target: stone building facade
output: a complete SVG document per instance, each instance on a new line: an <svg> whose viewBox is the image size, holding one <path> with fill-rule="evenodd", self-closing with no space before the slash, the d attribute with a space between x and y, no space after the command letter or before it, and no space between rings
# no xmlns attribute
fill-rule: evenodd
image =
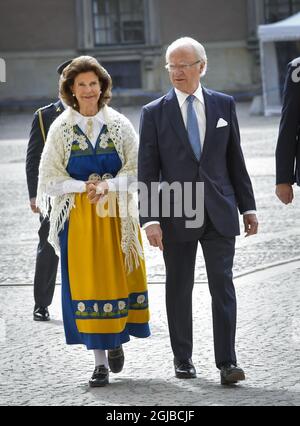
<svg viewBox="0 0 300 426"><path fill-rule="evenodd" d="M175 39L182 36L191 36L202 42L206 47L208 58L208 71L204 83L208 87L234 94L241 98L250 97L260 89L259 54L257 36L257 26L261 23L272 22L290 15L300 9L299 0L204 0L25 0L1 0L0 13L0 58L4 59L6 66L6 83L0 83L0 106L37 104L57 97L57 83L58 77L55 70L58 65L67 59L83 54L95 56L109 71L113 78L115 96L125 102L145 101L166 91L170 86L164 58L166 47Z"/></svg>

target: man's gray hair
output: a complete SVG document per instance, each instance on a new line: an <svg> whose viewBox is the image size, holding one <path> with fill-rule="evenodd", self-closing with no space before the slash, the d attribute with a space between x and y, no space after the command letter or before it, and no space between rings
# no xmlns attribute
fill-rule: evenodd
<svg viewBox="0 0 300 426"><path fill-rule="evenodd" d="M201 74L201 77L205 75L207 68L207 57L205 49L203 45L194 39L190 37L183 37L176 40L169 45L166 52L166 63L168 63L170 54L175 50L179 48L189 47L193 47L195 51L198 61L199 59L204 66L204 67Z"/></svg>

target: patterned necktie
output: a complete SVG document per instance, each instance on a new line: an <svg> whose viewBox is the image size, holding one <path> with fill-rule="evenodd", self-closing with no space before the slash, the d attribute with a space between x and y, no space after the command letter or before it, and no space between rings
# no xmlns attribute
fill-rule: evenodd
<svg viewBox="0 0 300 426"><path fill-rule="evenodd" d="M199 129L198 122L195 110L193 104L195 97L194 95L190 95L187 99L188 103L187 116L187 129L189 141L197 159L199 160L201 155L201 143Z"/></svg>
<svg viewBox="0 0 300 426"><path fill-rule="evenodd" d="M90 117L87 121L86 130L86 135L91 142L93 139L93 121Z"/></svg>

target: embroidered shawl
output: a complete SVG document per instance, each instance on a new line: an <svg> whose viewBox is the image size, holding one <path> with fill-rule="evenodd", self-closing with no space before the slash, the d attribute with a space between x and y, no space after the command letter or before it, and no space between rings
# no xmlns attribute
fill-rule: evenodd
<svg viewBox="0 0 300 426"><path fill-rule="evenodd" d="M74 111L70 106L53 122L49 130L45 146L42 155L39 170L39 179L37 197L37 205L44 216L49 216L50 226L48 241L54 247L56 254L60 255L59 234L69 216L71 210L74 206L75 197L74 193L51 197L47 196L47 189L53 185L71 178L66 169L70 156L72 144L74 140ZM137 135L131 123L127 118L110 107L104 106L102 111L105 119L109 136L113 142L122 164L117 177L122 176L136 180L137 172ZM116 193L121 223L121 248L124 255L126 271L130 273L134 268L139 266L139 258L144 258L143 249L139 237L139 226L137 208L131 192L120 191Z"/></svg>

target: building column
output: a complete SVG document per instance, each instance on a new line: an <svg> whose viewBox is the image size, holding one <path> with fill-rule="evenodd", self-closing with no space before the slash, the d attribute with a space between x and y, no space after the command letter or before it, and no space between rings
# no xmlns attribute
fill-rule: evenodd
<svg viewBox="0 0 300 426"><path fill-rule="evenodd" d="M93 21L92 23L92 0L76 0L76 19L78 39L78 50L92 49L94 46Z"/></svg>
<svg viewBox="0 0 300 426"><path fill-rule="evenodd" d="M159 7L159 0L144 0L145 22L145 36L146 48L142 54L142 86L145 91L161 91L162 87L161 78L161 66L162 62L160 22Z"/></svg>
<svg viewBox="0 0 300 426"><path fill-rule="evenodd" d="M248 22L248 29L247 46L249 50L253 56L253 64L254 64L252 72L253 84L260 84L261 80L260 67L260 50L258 37L257 35L258 25L264 24L264 2L261 0L247 0Z"/></svg>

